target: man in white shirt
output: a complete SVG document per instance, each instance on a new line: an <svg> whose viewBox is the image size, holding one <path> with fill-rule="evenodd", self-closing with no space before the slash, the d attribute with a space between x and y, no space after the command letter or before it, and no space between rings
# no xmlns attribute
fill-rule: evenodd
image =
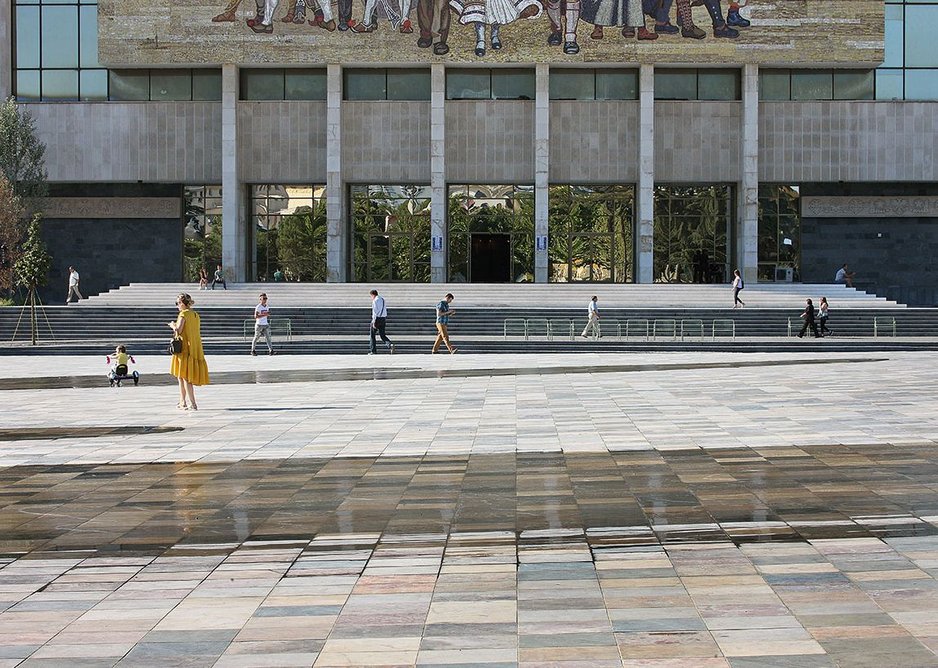
<svg viewBox="0 0 938 668"><path fill-rule="evenodd" d="M75 295L76 299L80 301L83 297L79 290L79 283L80 279L79 274L76 269L70 265L68 269L69 273L68 293L67 291L66 306L70 303L73 294Z"/></svg>
<svg viewBox="0 0 938 668"><path fill-rule="evenodd" d="M835 273L835 283L844 283L848 287L852 287L852 280L855 275L855 272L849 272L846 263Z"/></svg>
<svg viewBox="0 0 938 668"><path fill-rule="evenodd" d="M251 355L256 357L256 344L262 335L265 337L268 350L268 355L273 355L272 341L271 337L269 321L269 308L267 304L267 296L264 292L259 295L259 302L255 308L254 312L255 324L255 333L251 347Z"/></svg>
<svg viewBox="0 0 938 668"><path fill-rule="evenodd" d="M601 333L599 321L600 317L597 301L598 297L594 295L588 305L588 321L584 329L581 334L581 337L586 338L588 337L590 332L597 338L601 337Z"/></svg>
<svg viewBox="0 0 938 668"><path fill-rule="evenodd" d="M394 345L386 335L386 330L387 308L384 298L380 296L376 290L372 289L370 293L372 300L372 312L370 332L370 355L376 354L377 350L377 346L376 335L379 335L381 339L386 345L390 354L394 353Z"/></svg>

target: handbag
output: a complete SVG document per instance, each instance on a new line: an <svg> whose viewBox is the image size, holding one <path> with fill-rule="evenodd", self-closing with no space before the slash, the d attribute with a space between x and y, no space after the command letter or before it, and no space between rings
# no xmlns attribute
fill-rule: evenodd
<svg viewBox="0 0 938 668"><path fill-rule="evenodd" d="M169 354L174 355L181 353L183 348L183 344L182 339L178 337L174 337L170 342L167 349Z"/></svg>

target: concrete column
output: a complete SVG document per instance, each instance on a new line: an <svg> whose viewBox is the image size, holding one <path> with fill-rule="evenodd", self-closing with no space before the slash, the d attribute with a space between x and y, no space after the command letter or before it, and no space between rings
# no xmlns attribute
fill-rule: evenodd
<svg viewBox="0 0 938 668"><path fill-rule="evenodd" d="M244 206L244 192L240 177L237 137L238 133L237 110L239 94L239 75L238 66L226 63L222 68L222 246L223 266L228 279L237 282L242 282L254 276L248 276L247 233Z"/></svg>
<svg viewBox="0 0 938 668"><path fill-rule="evenodd" d="M550 141L549 132L549 66L545 63L537 63L536 68L534 167L535 202L534 216L535 234L535 283L547 283L549 276L549 257L547 247L549 228L548 194Z"/></svg>
<svg viewBox="0 0 938 668"><path fill-rule="evenodd" d="M758 82L758 66L754 64L745 64L741 72L742 102L741 154L741 179L737 189L736 259L736 268L740 269L745 282L757 283L758 270L758 192L759 188L758 169L759 115Z"/></svg>
<svg viewBox="0 0 938 668"><path fill-rule="evenodd" d="M634 273L637 283L654 283L653 253L654 247L654 227L653 223L654 207L654 66L649 64L641 64L639 76L639 99L640 105L639 128L639 172L636 196L635 216L636 254L636 269Z"/></svg>
<svg viewBox="0 0 938 668"><path fill-rule="evenodd" d="M341 126L342 86L342 67L337 64L329 64L327 68L326 197L327 227L327 282L346 282L348 278L348 227L346 219L346 203L347 195L342 178L341 163Z"/></svg>
<svg viewBox="0 0 938 668"><path fill-rule="evenodd" d="M0 44L6 44L7 47L0 49L0 100L4 100L13 94L13 71L12 48L9 46L13 44L12 23L12 0L0 0Z"/></svg>
<svg viewBox="0 0 938 668"><path fill-rule="evenodd" d="M447 251L448 247L447 220L447 193L445 163L445 66L440 63L433 63L431 67L430 166L431 210L431 283L442 283L447 281Z"/></svg>

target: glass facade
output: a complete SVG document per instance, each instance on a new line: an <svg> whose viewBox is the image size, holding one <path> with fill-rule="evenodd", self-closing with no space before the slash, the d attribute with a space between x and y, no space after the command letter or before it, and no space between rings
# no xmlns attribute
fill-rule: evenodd
<svg viewBox="0 0 938 668"><path fill-rule="evenodd" d="M534 278L534 187L527 185L450 185L448 192L448 280L455 282L532 282Z"/></svg>
<svg viewBox="0 0 938 668"><path fill-rule="evenodd" d="M801 280L801 227L799 186L790 185L762 185L759 190L758 211L758 281L763 282L788 282Z"/></svg>
<svg viewBox="0 0 938 668"><path fill-rule="evenodd" d="M353 185L350 189L350 203L352 238L351 277L357 282L429 282L431 241L430 192L429 186L413 185Z"/></svg>
<svg viewBox="0 0 938 668"><path fill-rule="evenodd" d="M885 15L885 58L881 67L876 70L876 99L938 100L938 49L935 45L935 34L938 29L938 0L886 0Z"/></svg>
<svg viewBox="0 0 938 668"><path fill-rule="evenodd" d="M696 69L682 68L678 69L656 68L654 74L655 100L699 100L703 101L730 100L741 100L741 86L740 71L736 69Z"/></svg>
<svg viewBox="0 0 938 668"><path fill-rule="evenodd" d="M245 69L240 71L240 99L255 101L314 100L326 100L326 69L307 69L303 68L291 69L273 68L271 69Z"/></svg>
<svg viewBox="0 0 938 668"><path fill-rule="evenodd" d="M535 70L529 68L481 69L477 68L467 69L453 68L446 71L446 98L450 100L486 100L493 99L534 100L536 89Z"/></svg>
<svg viewBox="0 0 938 668"><path fill-rule="evenodd" d="M549 282L633 282L634 276L633 216L634 206L634 187L630 185L583 186L579 185L551 185L549 191Z"/></svg>
<svg viewBox="0 0 938 668"><path fill-rule="evenodd" d="M284 281L325 282L327 276L326 259L327 232L325 190L325 185L255 185L250 188L250 208L252 227L253 262L249 275L258 281Z"/></svg>
<svg viewBox="0 0 938 668"><path fill-rule="evenodd" d="M733 217L733 188L727 185L702 185L698 186L656 186L654 208L654 245L653 262L655 282L684 283L726 283L731 272L728 262L731 257L729 243Z"/></svg>
<svg viewBox="0 0 938 668"><path fill-rule="evenodd" d="M558 69L549 70L549 99L554 100L638 100L638 71L633 69Z"/></svg>
<svg viewBox="0 0 938 668"><path fill-rule="evenodd" d="M222 263L222 191L219 185L189 185L184 187L184 215L185 219L184 238L184 279L188 282L199 282L200 269L204 269L207 275L211 277L217 264Z"/></svg>
<svg viewBox="0 0 938 668"><path fill-rule="evenodd" d="M422 69L394 68L390 69L350 69L344 71L343 92L344 100L368 100L429 101L431 89L429 69Z"/></svg>

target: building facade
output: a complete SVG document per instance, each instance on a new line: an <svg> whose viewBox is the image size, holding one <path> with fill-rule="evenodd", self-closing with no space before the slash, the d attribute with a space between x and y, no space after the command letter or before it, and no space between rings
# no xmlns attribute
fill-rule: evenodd
<svg viewBox="0 0 938 668"><path fill-rule="evenodd" d="M93 293L129 282L195 280L200 266L212 273L219 262L231 280L458 282L726 282L738 266L747 281L829 282L844 262L857 272L858 286L914 304L935 304L938 273L931 260L938 248L938 55L929 38L938 25L938 2L826 2L824 15L769 14L758 7L719 7L720 20L743 19L737 37L717 36L717 20L700 40L682 24L681 5L656 23L654 8L638 22L626 3L582 2L577 28L569 31L571 5L513 3L520 17L500 26L483 3L480 15L452 1L448 42L431 30L429 48L421 48L432 3L302 4L191 8L190 20L151 25L145 6L14 0L0 0L0 38L13 46L0 55L0 93L15 95L31 113L46 147L50 186L45 230L60 273L70 264L83 268L83 285ZM711 1L692 7L697 26L705 26ZM601 19L611 5L627 8L624 18ZM553 43L557 16L564 33Z"/></svg>

